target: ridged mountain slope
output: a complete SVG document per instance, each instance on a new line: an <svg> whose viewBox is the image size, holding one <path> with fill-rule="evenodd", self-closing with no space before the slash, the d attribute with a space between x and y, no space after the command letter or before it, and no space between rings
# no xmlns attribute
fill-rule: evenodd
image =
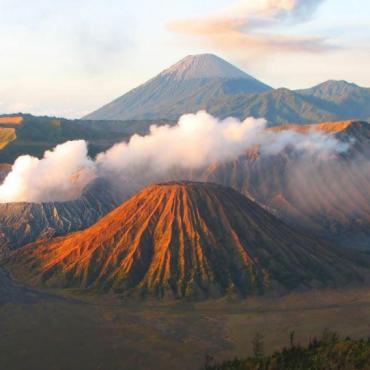
<svg viewBox="0 0 370 370"><path fill-rule="evenodd" d="M271 127L280 124L288 122L304 124L338 120L338 116L335 111L329 109L326 103L312 98L308 95L306 96L284 88L280 88L269 92L254 94L242 94L222 99L216 99L211 102L207 108L209 112L218 117L225 118L229 116L237 117L243 119L251 116L260 118L261 117L266 119Z"/></svg>
<svg viewBox="0 0 370 370"><path fill-rule="evenodd" d="M47 240L53 237L67 234L73 231L83 229L93 224L100 218L116 207L118 203L117 199L110 187L104 180L99 180L87 188L82 196L76 200L65 202L35 203L8 203L0 204L0 257L7 254L11 251L32 242L39 240Z"/></svg>
<svg viewBox="0 0 370 370"><path fill-rule="evenodd" d="M213 184L176 182L149 186L88 229L45 243L32 244L15 252L5 263L16 278L35 284L57 288L79 288L132 295L181 298L186 297L198 298L217 297L229 294L244 296L270 291L279 292L290 290L343 285L362 280L359 265L354 260L359 256L337 251L330 246L299 233L287 226L253 202L234 190Z"/></svg>
<svg viewBox="0 0 370 370"><path fill-rule="evenodd" d="M222 118L232 116L244 119L250 116L266 118L271 126L280 125L286 122L304 124L344 120L367 120L370 116L370 89L361 87L342 81L331 81L309 89L293 91L283 88L278 89L268 92L256 94L241 94L220 99L215 99L209 102L207 109L210 113Z"/></svg>
<svg viewBox="0 0 370 370"><path fill-rule="evenodd" d="M370 118L370 88L364 88L352 83L344 81L336 81L330 80L308 89L300 90L297 91L299 94L310 97L315 104L327 105L327 110L334 112L340 119L362 119L366 120Z"/></svg>

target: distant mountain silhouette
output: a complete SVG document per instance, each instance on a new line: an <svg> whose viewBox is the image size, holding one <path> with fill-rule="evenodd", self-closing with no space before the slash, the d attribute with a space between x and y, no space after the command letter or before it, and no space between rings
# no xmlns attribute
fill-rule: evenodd
<svg viewBox="0 0 370 370"><path fill-rule="evenodd" d="M217 56L210 54L205 54L187 57L161 73L159 75L85 117L94 120L161 119L177 120L182 114L196 112L203 109L221 118L232 116L242 119L251 116L266 118L271 125L286 123L312 123L353 119L364 120L370 118L370 90L345 81L329 81L309 89L292 91L284 88L274 90L270 87L247 74Z"/></svg>
<svg viewBox="0 0 370 370"><path fill-rule="evenodd" d="M368 120L370 117L370 88L364 88L352 83L349 83L345 81L335 81L331 80L318 85L309 89L296 91L299 93L311 98L314 104L322 105L326 105L329 112L333 112L336 116L337 119L361 119Z"/></svg>

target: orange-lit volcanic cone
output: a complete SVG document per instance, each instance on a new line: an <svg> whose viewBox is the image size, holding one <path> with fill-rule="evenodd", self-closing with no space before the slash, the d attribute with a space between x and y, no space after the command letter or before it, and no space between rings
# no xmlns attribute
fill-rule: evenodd
<svg viewBox="0 0 370 370"><path fill-rule="evenodd" d="M104 292L114 292L126 295L136 295L179 298L186 297L206 298L234 294L244 296L266 292L329 286L341 286L348 283L361 281L361 269L353 257L337 251L330 246L301 234L281 222L258 205L232 189L213 184L177 182L149 186L88 229L45 243L32 244L16 252L5 263L14 276L24 281L51 287L92 289Z"/></svg>

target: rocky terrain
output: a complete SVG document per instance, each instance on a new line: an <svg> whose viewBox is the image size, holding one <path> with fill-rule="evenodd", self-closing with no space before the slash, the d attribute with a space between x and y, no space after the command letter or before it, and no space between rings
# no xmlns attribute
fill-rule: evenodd
<svg viewBox="0 0 370 370"><path fill-rule="evenodd" d="M47 240L53 237L63 235L78 230L83 229L93 224L100 218L113 209L119 202L110 187L105 181L99 180L90 186L80 198L76 200L67 202L35 203L8 203L0 204L0 256L7 255L10 251L25 245L38 240Z"/></svg>

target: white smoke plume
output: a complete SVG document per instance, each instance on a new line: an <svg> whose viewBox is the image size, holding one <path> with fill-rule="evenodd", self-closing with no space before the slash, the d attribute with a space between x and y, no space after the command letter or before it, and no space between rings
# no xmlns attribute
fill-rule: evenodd
<svg viewBox="0 0 370 370"><path fill-rule="evenodd" d="M134 135L128 142L123 142L102 153L93 161L87 156L87 143L83 141L73 141L59 145L52 151L47 151L41 160L28 156L19 157L13 166L12 170L0 187L0 202L14 202L18 201L35 202L71 200L79 196L85 186L97 176L109 178L121 188L128 187L132 191L153 181L173 179L174 173L184 174L189 170L201 168L215 162L221 162L235 159L248 149L258 145L262 153L275 154L289 147L302 154L319 157L324 159L347 150L350 144L341 143L332 136L314 131L304 134L289 130L281 131L273 131L266 129L266 121L262 119L247 118L244 122L234 118L220 120L203 111L194 114L183 115L175 126L152 126L147 136Z"/></svg>
<svg viewBox="0 0 370 370"><path fill-rule="evenodd" d="M18 202L22 201L29 202L65 201L77 198L88 184L96 178L96 170L94 162L87 157L87 143L82 140L78 141L70 141L57 146L51 151L46 151L42 160L28 155L18 157L13 166L11 171L5 179L3 183L0 187L0 202Z"/></svg>
<svg viewBox="0 0 370 370"><path fill-rule="evenodd" d="M326 160L333 158L333 155L346 152L353 142L344 142L337 140L334 136L312 129L306 133L301 133L294 130L284 130L277 133L262 133L261 138L261 152L264 153L273 155L282 152L285 148L290 147L294 148L294 150L306 156L310 156L315 159Z"/></svg>
<svg viewBox="0 0 370 370"><path fill-rule="evenodd" d="M202 111L195 114L189 114L182 116L176 126L151 126L149 136L134 135L128 143L121 143L114 146L106 152L97 157L97 162L101 169L118 172L125 171L135 171L142 166L149 167L157 173L163 173L174 167L187 168L198 168L213 162L226 160L234 158L240 154L248 147L255 143L267 124L264 119L248 118L242 122L233 118L229 118L222 121Z"/></svg>

